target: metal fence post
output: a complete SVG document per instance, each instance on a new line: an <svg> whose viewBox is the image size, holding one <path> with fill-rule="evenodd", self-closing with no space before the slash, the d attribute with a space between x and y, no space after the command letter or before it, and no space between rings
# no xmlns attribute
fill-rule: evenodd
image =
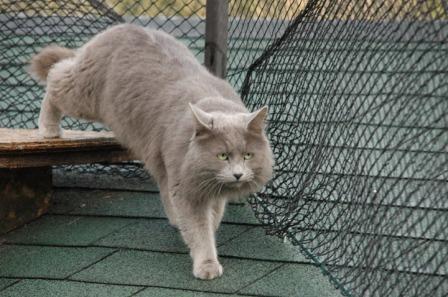
<svg viewBox="0 0 448 297"><path fill-rule="evenodd" d="M224 78L226 74L227 45L228 5L228 0L207 0L206 7L205 51L205 55L204 62L209 71L219 77Z"/></svg>

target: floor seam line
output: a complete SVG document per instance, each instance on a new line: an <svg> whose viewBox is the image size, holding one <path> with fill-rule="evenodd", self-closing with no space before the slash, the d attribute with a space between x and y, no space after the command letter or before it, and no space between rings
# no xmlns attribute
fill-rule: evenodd
<svg viewBox="0 0 448 297"><path fill-rule="evenodd" d="M61 191L103 191L118 192L122 192L143 193L149 193L158 194L161 192L154 190L146 190L126 189L108 188L78 187L71 187L57 186L53 185L52 187L54 190Z"/></svg>
<svg viewBox="0 0 448 297"><path fill-rule="evenodd" d="M147 289L147 288L145 285L144 287L140 289L128 296L129 297L135 296L140 293Z"/></svg>
<svg viewBox="0 0 448 297"><path fill-rule="evenodd" d="M4 291L8 288L13 286L22 281L22 279L18 279L12 283L1 289L0 290L0 294L3 290Z"/></svg>
<svg viewBox="0 0 448 297"><path fill-rule="evenodd" d="M76 274L81 272L104 260L105 259L113 255L119 251L119 249L117 249L102 257L96 261L95 261L84 267L79 270L76 271L64 278L64 280L67 280Z"/></svg>
<svg viewBox="0 0 448 297"><path fill-rule="evenodd" d="M113 218L120 219L144 219L165 220L169 220L165 217L157 216L152 217L144 216L135 216L115 215L95 214L75 213L69 212L71 213L55 213L50 210L51 211L45 215L48 216L64 216L85 217L91 217L104 218L108 218L115 219Z"/></svg>
<svg viewBox="0 0 448 297"><path fill-rule="evenodd" d="M142 290L150 288L156 288L169 289L188 292L203 293L209 293L229 295L236 294L232 292L209 291L205 291L198 289L181 288L175 287L164 286L150 285L146 285L142 284L142 285L131 284L121 283L108 282L92 281L86 280L66 279L56 278L34 277L25 277L20 280L41 280L52 281L71 282L87 284L109 285L135 287L142 288ZM274 297L278 296L266 295L261 295L249 294L241 293L241 295L246 296L253 296Z"/></svg>
<svg viewBox="0 0 448 297"><path fill-rule="evenodd" d="M136 248L132 248L120 246L114 246L92 245L53 245L33 243L7 242L3 246L28 246L43 247L66 248L97 248L118 250L129 251L149 252L158 253L174 254L183 255L188 255L188 252L168 251L164 250L148 249ZM264 262L275 263L292 264L307 265L314 266L318 267L319 265L315 264L314 262L281 260L270 259L256 258L240 257L242 256L224 255L221 254L217 256L224 258L243 260Z"/></svg>
<svg viewBox="0 0 448 297"><path fill-rule="evenodd" d="M227 239L226 241L216 245L218 246L216 247L221 247L233 240L252 230L256 228L255 226L250 226L252 227L247 228L247 230L245 230L242 232L232 237Z"/></svg>
<svg viewBox="0 0 448 297"><path fill-rule="evenodd" d="M140 287L144 287L147 285L139 285L127 284L108 282L90 281L71 279L60 278L54 277L55 278L49 277L39 277L27 276L25 277L21 277L20 281L27 280L40 280L51 281L72 282L80 283L93 284L113 285L122 286L126 286L137 287L142 288ZM0 278L11 279L17 279L17 277L2 277Z"/></svg>
<svg viewBox="0 0 448 297"><path fill-rule="evenodd" d="M284 263L282 263L282 264L278 266L261 276L257 278L253 281L249 283L241 288L240 288L234 293L238 294L239 293L246 288L252 285L260 280L264 278L283 267L288 264Z"/></svg>
<svg viewBox="0 0 448 297"><path fill-rule="evenodd" d="M101 236L93 241L88 243L89 246L91 246L112 234L116 232L118 232L123 229L129 226L138 224L140 222L134 222L136 221L125 224L125 225L118 228L114 230L109 232L106 234L102 236Z"/></svg>
<svg viewBox="0 0 448 297"><path fill-rule="evenodd" d="M133 219L160 220L164 220L168 221L168 217L156 216L134 216L114 215L96 214L74 213L63 213L51 212L51 210L44 216L72 216L87 217L110 218L116 218ZM235 222L224 221L220 224L223 225L237 225L253 227L263 227L264 225L259 223L255 223Z"/></svg>
<svg viewBox="0 0 448 297"><path fill-rule="evenodd" d="M38 217L36 217L32 219L31 219L24 224L22 225L17 226L12 229L7 231L6 233L2 234L2 238L5 238L6 241L6 236L11 233L20 229L23 228L23 227L35 222L36 221L38 221L42 216ZM47 213L43 215L43 216L47 215Z"/></svg>

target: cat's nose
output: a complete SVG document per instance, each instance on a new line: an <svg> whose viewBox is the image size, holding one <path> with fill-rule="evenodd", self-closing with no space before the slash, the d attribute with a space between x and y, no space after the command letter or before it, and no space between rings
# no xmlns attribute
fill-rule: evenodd
<svg viewBox="0 0 448 297"><path fill-rule="evenodd" d="M240 173L235 173L233 174L237 181L238 180L242 177L242 175L244 174Z"/></svg>

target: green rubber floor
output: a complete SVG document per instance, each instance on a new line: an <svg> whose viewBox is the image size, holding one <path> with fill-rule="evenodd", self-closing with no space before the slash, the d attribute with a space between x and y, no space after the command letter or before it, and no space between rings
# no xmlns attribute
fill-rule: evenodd
<svg viewBox="0 0 448 297"><path fill-rule="evenodd" d="M327 278L321 274L319 269L298 253L297 249L265 234L246 204L233 204L228 207L226 215L217 237L220 260L224 267L224 277L211 281L195 280L191 272L191 261L186 248L176 230L169 226L163 213L156 188L152 184L132 186L132 182L107 181L73 176L69 179L56 176L51 211L39 219L0 238L0 297L39 297L134 296L143 297L174 296L178 297L207 296L283 296L326 297L341 296L339 292L331 286Z"/></svg>

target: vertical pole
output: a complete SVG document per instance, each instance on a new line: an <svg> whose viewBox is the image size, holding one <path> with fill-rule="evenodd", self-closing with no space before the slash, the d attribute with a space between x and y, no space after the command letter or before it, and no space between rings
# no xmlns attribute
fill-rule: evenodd
<svg viewBox="0 0 448 297"><path fill-rule="evenodd" d="M445 14L448 14L448 1L446 0L441 0L442 5L444 9Z"/></svg>
<svg viewBox="0 0 448 297"><path fill-rule="evenodd" d="M207 0L206 7L205 51L205 65L209 70L210 72L219 77L224 78L226 74L227 43L228 27L227 29L228 21L228 0Z"/></svg>

